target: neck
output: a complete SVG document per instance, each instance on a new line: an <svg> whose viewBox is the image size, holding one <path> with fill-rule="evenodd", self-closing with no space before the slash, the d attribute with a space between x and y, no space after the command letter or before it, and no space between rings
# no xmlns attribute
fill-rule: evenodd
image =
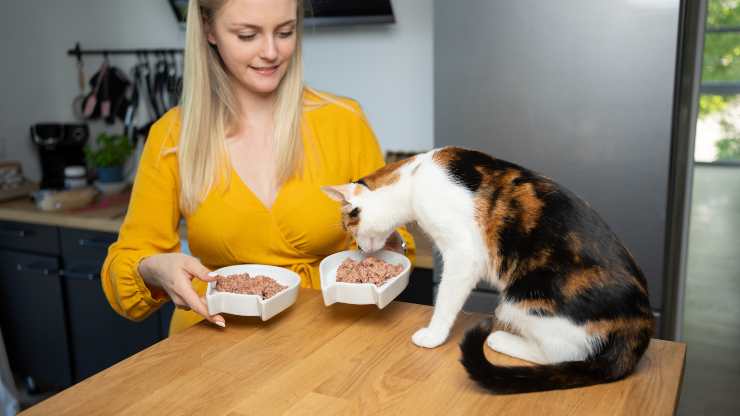
<svg viewBox="0 0 740 416"><path fill-rule="evenodd" d="M241 117L240 128L245 127L263 127L271 124L272 122L277 95L277 91L267 94L257 94L234 82L233 84L236 91L236 96Z"/></svg>
<svg viewBox="0 0 740 416"><path fill-rule="evenodd" d="M390 192L393 206L393 221L395 224L395 228L413 221L416 220L412 204L412 194L413 188L412 184L413 176L405 176L397 183L390 187L389 186L388 192Z"/></svg>

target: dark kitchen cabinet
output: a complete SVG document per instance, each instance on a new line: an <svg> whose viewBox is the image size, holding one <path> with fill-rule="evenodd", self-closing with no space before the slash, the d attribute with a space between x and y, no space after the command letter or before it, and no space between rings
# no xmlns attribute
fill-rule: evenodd
<svg viewBox="0 0 740 416"><path fill-rule="evenodd" d="M109 305L101 288L100 271L109 245L116 240L116 233L111 233L16 222L0 221L0 321L12 370L29 387L45 391L63 389L112 365L166 337L171 308L157 312L142 322L132 322L116 314Z"/></svg>
<svg viewBox="0 0 740 416"><path fill-rule="evenodd" d="M67 303L69 334L71 349L71 363L75 383L80 381L114 364L159 341L162 337L158 313L142 322L132 322L120 316L112 310L106 299L101 287L100 270L107 253L107 247L116 240L116 234L93 231L62 228L60 234L64 272L63 281L67 296Z"/></svg>
<svg viewBox="0 0 740 416"><path fill-rule="evenodd" d="M64 388L72 384L72 374L69 362L69 340L67 334L67 322L60 265L57 257L0 249L0 321L12 370L31 388L37 387L44 390Z"/></svg>

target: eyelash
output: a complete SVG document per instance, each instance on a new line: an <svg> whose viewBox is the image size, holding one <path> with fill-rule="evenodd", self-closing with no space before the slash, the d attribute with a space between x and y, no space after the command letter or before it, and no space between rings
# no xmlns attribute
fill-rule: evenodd
<svg viewBox="0 0 740 416"><path fill-rule="evenodd" d="M238 35L238 38L243 41L250 41L256 38L257 34L244 35L240 35L242 34ZM294 32L292 31L288 31L290 32L279 32L278 35L279 37L284 39L292 36Z"/></svg>

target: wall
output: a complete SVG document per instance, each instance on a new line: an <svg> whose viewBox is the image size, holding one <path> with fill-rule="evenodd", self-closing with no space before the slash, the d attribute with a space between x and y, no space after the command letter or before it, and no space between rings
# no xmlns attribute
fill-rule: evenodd
<svg viewBox="0 0 740 416"><path fill-rule="evenodd" d="M0 14L0 49L3 61L0 72L0 160L10 159L22 161L26 175L35 180L41 179L35 150L29 140L29 126L37 122L74 121L70 103L78 93L75 59L65 53L78 41L86 48L183 47L185 33L180 29L166 0L100 0L96 1L82 0L50 1L28 0L15 3L13 9ZM392 25L309 29L305 41L306 81L314 87L357 99L362 104L383 148L389 150L423 150L432 147L432 4L430 0L395 0L394 5L399 23ZM85 72L89 78L97 69L101 59L89 56L85 61ZM132 58L112 57L112 63L126 69L134 62ZM95 133L104 128L102 124L96 123L90 126Z"/></svg>

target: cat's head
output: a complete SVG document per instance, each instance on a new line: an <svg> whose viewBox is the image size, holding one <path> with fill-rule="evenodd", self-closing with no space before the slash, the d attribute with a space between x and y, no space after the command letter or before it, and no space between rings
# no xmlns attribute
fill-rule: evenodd
<svg viewBox="0 0 740 416"><path fill-rule="evenodd" d="M384 212L389 208L383 206L380 197L363 182L359 181L342 185L321 187L323 191L331 198L342 203L342 225L344 229L352 234L360 250L367 252L378 251L384 247L386 241L395 228L393 224L384 219Z"/></svg>
<svg viewBox="0 0 740 416"><path fill-rule="evenodd" d="M403 179L404 175L402 168L409 162L406 160L390 164L359 180L348 184L322 187L323 191L331 198L342 203L342 226L352 234L361 250L367 252L378 251L384 247L387 239L398 226L407 222L405 213L408 207L407 201L408 191L403 186Z"/></svg>

